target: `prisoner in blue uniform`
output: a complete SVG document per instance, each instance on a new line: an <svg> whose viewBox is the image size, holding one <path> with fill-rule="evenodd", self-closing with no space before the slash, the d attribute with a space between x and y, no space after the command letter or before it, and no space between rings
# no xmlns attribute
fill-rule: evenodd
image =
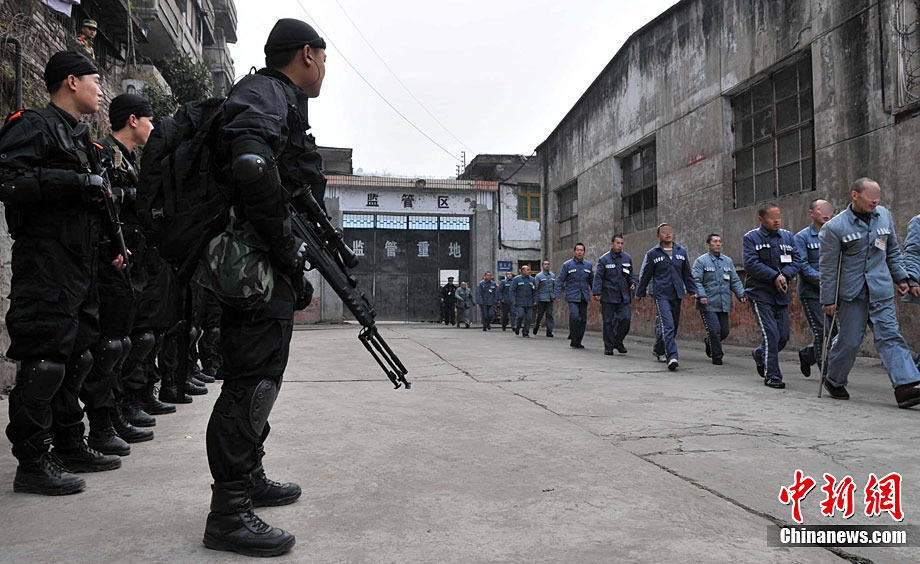
<svg viewBox="0 0 920 564"><path fill-rule="evenodd" d="M854 182L851 193L852 202L846 210L829 221L820 232L820 282L821 300L828 315L837 315L838 333L829 350L824 387L834 399L850 399L846 389L847 379L868 324L872 326L876 348L895 390L898 407L907 408L920 404L920 374L912 359L906 342L900 333L895 312L893 283L898 284L898 292L903 295L909 292L908 274L903 262L890 212L878 204L882 192L877 182L867 178L860 178Z"/></svg>
<svg viewBox="0 0 920 564"><path fill-rule="evenodd" d="M492 279L492 273L487 271L484 275L483 279L477 285L476 292L474 298L475 303L479 305L482 321L483 331L491 330L491 321L494 315L494 307L498 297L498 289L497 285Z"/></svg>
<svg viewBox="0 0 920 564"><path fill-rule="evenodd" d="M820 298L820 279L819 266L820 248L819 233L824 224L832 217L833 209L830 203L822 199L817 199L812 201L809 207L809 215L812 220L812 224L798 232L793 239L800 257L797 291L807 321L814 337L813 342L799 350L800 369L805 377L810 376L811 366L816 364L820 367L822 362L823 344L825 327L830 328L830 319L824 314Z"/></svg>
<svg viewBox="0 0 920 564"><path fill-rule="evenodd" d="M907 236L905 240L903 257L909 277L910 294L904 296L902 300L916 304L920 304L920 215L917 215L909 222ZM915 362L920 369L920 351L914 358Z"/></svg>
<svg viewBox="0 0 920 564"><path fill-rule="evenodd" d="M553 337L554 322L553 311L554 286L556 278L555 274L551 270L551 266L549 260L544 260L542 264L542 271L536 275L537 289L536 318L533 333L537 334L542 320L545 314L546 322L546 337Z"/></svg>
<svg viewBox="0 0 920 564"><path fill-rule="evenodd" d="M785 347L790 335L788 306L790 302L789 285L796 275L801 261L794 243L794 236L790 231L780 228L782 220L781 209L774 203L770 202L762 205L757 214L762 226L745 234L743 241L743 264L746 272L745 291L762 334L762 344L752 352L758 372L764 379L764 384L772 388L781 389L785 387L779 365L778 353Z"/></svg>
<svg viewBox="0 0 920 564"><path fill-rule="evenodd" d="M569 308L569 338L571 348L583 348L582 341L587 323L587 315L588 303L591 298L590 292L593 281L593 272L591 262L584 260L585 248L582 243L577 243L574 248L574 257L564 263L556 280L555 299L559 300L563 293Z"/></svg>
<svg viewBox="0 0 920 564"><path fill-rule="evenodd" d="M656 311L656 348L654 352L659 358L665 356L670 370L677 370L679 364L676 337L680 319L681 305L684 294L689 293L695 300L698 291L693 279L686 249L674 242L673 228L669 224L661 223L657 230L659 243L646 253L636 293L637 300L643 299L648 291L652 296ZM649 283L653 285L649 291Z"/></svg>
<svg viewBox="0 0 920 564"><path fill-rule="evenodd" d="M723 356L722 342L729 336L730 330L729 315L732 305L731 298L733 293L739 301L745 302L744 289L731 258L722 253L722 237L716 233L708 235L706 243L709 252L697 258L691 271L699 293L697 304L707 336L704 340L707 354L715 365L721 365Z"/></svg>
<svg viewBox="0 0 920 564"><path fill-rule="evenodd" d="M502 330L506 332L509 321L509 316L512 329L516 324L516 316L512 302L511 286L513 279L513 274L510 272L505 272L505 278L498 283L498 296L501 307L501 320Z"/></svg>
<svg viewBox="0 0 920 564"><path fill-rule="evenodd" d="M615 234L611 241L611 250L598 259L592 288L595 299L601 302L603 326L604 355L612 355L614 348L622 354L627 352L623 342L630 329L631 317L631 303L632 293L636 287L637 281L634 275L631 255L623 250L624 240L623 235Z"/></svg>
<svg viewBox="0 0 920 564"><path fill-rule="evenodd" d="M534 277L530 276L530 268L527 264L522 267L522 273L513 279L511 290L513 303L516 311L517 323L514 327L514 331L517 335L519 333L524 337L529 337L529 331L533 313L533 307L536 297L536 281Z"/></svg>

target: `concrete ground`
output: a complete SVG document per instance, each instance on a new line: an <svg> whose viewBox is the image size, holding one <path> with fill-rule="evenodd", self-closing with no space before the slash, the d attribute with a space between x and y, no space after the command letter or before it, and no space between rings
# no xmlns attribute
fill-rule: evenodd
<svg viewBox="0 0 920 564"><path fill-rule="evenodd" d="M343 563L616 562L839 562L843 561L918 562L920 549L877 549L769 548L766 542L768 524L790 521L790 509L776 498L799 467L819 482L803 504L806 524L894 524L890 517L861 518L862 492L869 474L902 473L904 524L917 525L920 508L920 410L897 410L888 381L877 359L861 359L851 378L849 403L816 398L818 381L801 377L790 353L782 363L788 385L782 392L763 387L746 349L731 348L722 367L711 366L697 343L682 342L681 370L671 374L652 358L648 339L628 339L629 354L603 357L599 334L589 334L581 351L569 349L563 330L554 338L517 338L510 332L459 329L428 325L382 325L382 332L410 370L411 390L393 390L357 340L356 326L310 328L295 332L289 369L273 414L266 466L271 478L300 482L305 493L296 505L259 510L267 521L297 534L297 546L279 562ZM89 485L83 493L56 499L12 493L15 464L4 437L0 449L0 562L241 562L246 558L205 549L201 543L210 485L204 442L205 427L219 385L210 385L210 393L173 415L159 416L155 441L136 445L120 471L84 475ZM822 473L854 476L858 515L847 521L820 517ZM7 404L2 400L0 424L6 425Z"/></svg>

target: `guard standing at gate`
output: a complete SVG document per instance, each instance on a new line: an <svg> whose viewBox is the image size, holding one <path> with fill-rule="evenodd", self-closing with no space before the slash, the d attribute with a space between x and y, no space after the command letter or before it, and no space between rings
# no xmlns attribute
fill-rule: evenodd
<svg viewBox="0 0 920 564"><path fill-rule="evenodd" d="M13 491L50 495L68 494L84 489L85 480L71 472L108 470L121 467L119 456L103 455L88 446L84 437L83 413L77 397L94 360L90 348L99 338L98 318L97 261L112 261L112 257L100 257L98 246L102 228L101 199L105 180L90 170L90 152L96 150L90 142L80 115L96 113L102 98L97 67L84 55L70 50L54 54L45 67L44 80L51 99L48 107L19 111L10 116L0 132L0 199L5 205L7 225L13 238L10 301L6 322L11 343L6 355L18 362L16 382L9 398L9 422L6 433L18 462ZM125 268L121 254L111 264L117 269ZM53 443L53 456L47 452Z"/></svg>
<svg viewBox="0 0 920 564"><path fill-rule="evenodd" d="M794 236L791 232L781 228L782 214L777 204L769 202L762 205L758 211L761 226L748 232L743 239L743 262L746 273L745 294L748 298L762 334L762 344L752 352L758 374L764 378L764 385L776 389L785 388L780 368L778 354L785 347L790 335L788 306L790 302L789 285L798 272L801 260L794 242Z"/></svg>
<svg viewBox="0 0 920 564"><path fill-rule="evenodd" d="M210 548L257 556L274 556L288 551L295 543L294 535L269 525L253 513L253 507L283 505L295 502L302 494L299 485L268 480L263 466L264 444L270 430L268 418L277 397L289 356L295 304L303 304L311 290L304 271L306 252L301 241L291 234L289 204L298 207L299 189L311 190L322 203L325 184L320 156L307 121L307 100L319 96L325 73L325 42L310 25L296 19L280 19L272 29L265 46L266 67L236 83L223 106L223 122L217 138L217 159L232 175L226 179L234 193L233 205L243 213L268 248L275 275L274 291L268 303L255 310L243 310L222 302L220 342L222 387L209 422L206 441L210 468L214 483L203 543Z"/></svg>
<svg viewBox="0 0 920 564"><path fill-rule="evenodd" d="M591 291L594 277L592 264L584 259L585 249L584 243L577 243L574 248L574 257L564 263L556 280L555 299L559 300L563 293L569 309L569 332L570 348L583 349L582 341L587 324L588 303L591 298Z"/></svg>
<svg viewBox="0 0 920 564"><path fill-rule="evenodd" d="M487 331L491 330L491 322L494 315L494 307L497 300L498 293L497 284L493 281L491 272L488 271L484 273L483 279L477 285L476 292L474 298L475 303L479 305L483 325L482 330Z"/></svg>
<svg viewBox="0 0 920 564"><path fill-rule="evenodd" d="M901 256L891 213L880 204L881 189L878 183L868 178L860 178L853 183L851 193L852 202L847 209L826 223L820 233L821 302L827 315L837 316L838 333L828 354L824 387L833 399L850 399L845 385L868 324L872 326L875 346L892 384L896 401L900 408L909 408L920 404L920 373L914 363L906 342L899 330L894 303L894 285L902 296L909 293L915 298L920 297L920 286L910 287L909 276Z"/></svg>
<svg viewBox="0 0 920 564"><path fill-rule="evenodd" d="M692 269L693 277L699 291L697 304L706 334L704 341L707 356L711 358L714 365L722 365L723 352L722 343L730 334L729 313L732 306L731 298L733 293L742 304L747 301L744 295L744 288L736 271L731 257L722 253L722 237L714 233L708 236L706 243L709 252L697 258Z"/></svg>
<svg viewBox="0 0 920 564"><path fill-rule="evenodd" d="M611 249L597 260L597 269L593 282L593 297L601 302L603 325L604 355L612 355L614 349L624 355L627 351L623 342L630 329L631 317L631 309L630 304L637 280L633 273L632 256L623 250L625 240L621 234L614 234L611 240Z"/></svg>
<svg viewBox="0 0 920 564"><path fill-rule="evenodd" d="M650 291L656 310L656 340L654 354L661 360L666 361L669 370L676 371L679 366L676 337L680 319L682 298L688 293L694 300L698 295L686 249L674 241L674 230L668 223L661 223L657 229L659 243L646 253L636 293L637 300L641 300L646 294L651 283Z"/></svg>
<svg viewBox="0 0 920 564"><path fill-rule="evenodd" d="M798 352L801 373L807 377L811 375L811 366L816 364L821 367L825 326L830 328L830 319L825 317L820 300L820 275L819 268L820 248L819 233L824 224L831 219L833 212L831 204L822 198L811 201L808 213L812 220L812 224L797 233L794 240L800 259L797 292L805 316L814 337L813 342L802 348Z"/></svg>
<svg viewBox="0 0 920 564"><path fill-rule="evenodd" d="M554 294L554 289L556 276L551 270L551 262L545 259L542 263L542 271L536 275L537 291L536 318L533 332L535 336L539 330L541 321L545 315L546 323L545 322L546 329L545 336L549 338L553 338L554 320L553 314Z"/></svg>
<svg viewBox="0 0 920 564"><path fill-rule="evenodd" d="M457 288L453 283L454 277L448 277L447 282L440 290L440 300L442 312L442 319L446 325L453 325L455 322L455 311L456 297L455 295Z"/></svg>

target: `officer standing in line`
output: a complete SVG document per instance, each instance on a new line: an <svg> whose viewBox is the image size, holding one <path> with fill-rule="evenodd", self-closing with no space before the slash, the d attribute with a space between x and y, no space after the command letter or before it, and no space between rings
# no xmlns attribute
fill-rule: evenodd
<svg viewBox="0 0 920 564"><path fill-rule="evenodd" d="M474 298L475 303L479 304L482 321L482 331L487 331L491 330L491 322L494 316L494 307L497 300L498 293L497 284L493 281L491 272L488 271L484 273L483 279L478 283L476 292Z"/></svg>
<svg viewBox="0 0 920 564"><path fill-rule="evenodd" d="M98 274L100 297L99 320L102 338L94 347L94 365L85 382L81 395L90 424L89 445L105 454L127 455L131 452L128 444L151 440L155 436L152 431L135 427L131 422L138 422L143 426L155 426L155 419L140 408L140 395L145 383L143 376L132 369L123 370L129 355L146 356L154 345L153 334L136 335L134 341L130 338L137 306L136 295L144 289L147 276L143 263L146 259L146 240L140 227L135 204L138 170L134 149L145 144L153 129L151 104L144 97L123 93L112 100L109 110L109 120L113 132L99 142L105 163L109 166L108 176L123 225L124 240L131 253L130 288L124 278L106 265L100 267Z"/></svg>
<svg viewBox="0 0 920 564"><path fill-rule="evenodd" d="M780 208L775 203L769 202L762 205L758 211L761 226L748 232L743 239L743 262L746 273L745 290L763 337L762 344L752 352L758 374L764 378L764 385L777 389L785 388L780 368L778 354L786 346L790 333L788 306L790 302L789 285L798 272L801 260L794 242L794 236L791 232L781 228L782 216Z"/></svg>
<svg viewBox="0 0 920 564"><path fill-rule="evenodd" d="M533 333L535 335L538 333L541 321L545 315L546 323L546 337L553 338L554 321L553 312L553 297L556 276L551 270L551 262L545 259L542 263L542 271L536 275L537 290L536 317Z"/></svg>
<svg viewBox="0 0 920 564"><path fill-rule="evenodd" d="M530 275L531 270L529 265L522 266L522 273L513 279L511 289L513 307L515 307L516 313L516 324L514 327L515 334L520 334L524 337L529 337L530 326L533 314L533 307L536 297L536 279Z"/></svg>
<svg viewBox="0 0 920 564"><path fill-rule="evenodd" d="M455 277L448 277L446 285L441 288L440 293L442 312L442 317L445 325L453 325L455 322L455 311L456 299L455 295L457 287L453 283Z"/></svg>
<svg viewBox="0 0 920 564"><path fill-rule="evenodd" d="M732 293L743 303L747 301L744 294L744 288L736 271L732 258L722 253L722 237L714 232L708 236L706 242L709 252L697 258L692 269L693 277L699 293L697 304L707 336L704 341L707 356L711 358L714 365L722 365L723 352L721 344L729 336L730 330L729 315L732 305L731 301Z"/></svg>
<svg viewBox="0 0 920 564"><path fill-rule="evenodd" d="M85 488L85 480L71 472L112 470L122 466L119 456L104 455L88 446L84 437L83 413L77 397L94 360L89 349L99 338L98 316L97 261L112 261L113 268L124 269L123 257L100 257L98 246L103 225L99 203L105 181L89 169L90 152L96 150L82 131L88 127L79 117L97 112L102 96L96 66L82 53L65 51L54 54L45 67L44 80L51 99L47 107L14 112L0 131L0 199L5 205L7 225L13 238L10 306L5 320L11 343L6 355L19 362L16 383L9 397L9 422L6 433L18 462L13 491L49 495L71 494Z"/></svg>
<svg viewBox="0 0 920 564"><path fill-rule="evenodd" d="M829 350L824 387L832 398L845 400L850 398L845 386L868 323L872 325L876 349L893 385L896 402L900 408L910 408L920 403L920 374L912 359L906 342L899 331L894 304L894 284L901 295L911 294L915 298L920 298L920 286L910 287L908 272L905 268L890 212L880 204L881 189L878 183L868 178L860 178L853 183L851 193L852 202L847 209L826 223L820 232L820 273L821 300L826 315L837 316L838 333Z"/></svg>
<svg viewBox="0 0 920 564"><path fill-rule="evenodd" d="M612 355L614 349L624 355L627 351L623 342L630 329L631 317L631 309L630 305L632 294L636 287L637 280L633 272L632 257L623 250L624 240L623 235L615 234L611 240L611 249L597 260L597 269L593 282L593 293L595 300L601 301L603 322L604 355Z"/></svg>
<svg viewBox="0 0 920 564"><path fill-rule="evenodd" d="M688 293L693 300L697 297L698 290L692 276L692 271L686 249L674 241L674 230L668 223L661 223L657 229L659 244L652 248L646 253L636 293L637 300L641 300L647 294L649 283L653 284L650 291L656 310L656 335L660 335L660 342L656 337L656 347L661 347L653 351L659 360L666 361L669 370L676 371L679 366L676 337L680 319L682 298Z"/></svg>
<svg viewBox="0 0 920 564"><path fill-rule="evenodd" d="M811 366L816 364L821 368L825 325L830 329L831 319L824 315L820 299L820 275L819 268L820 248L819 233L824 224L832 218L834 208L828 201L821 199L814 199L809 206L809 215L812 220L812 224L798 232L793 239L800 257L797 291L805 316L814 336L813 342L798 351L801 372L808 378L811 373Z"/></svg>
<svg viewBox="0 0 920 564"><path fill-rule="evenodd" d="M592 264L584 259L585 249L584 243L577 243L574 248L574 257L564 263L556 280L555 299L559 300L563 293L569 308L569 332L570 348L583 349L582 341L587 324L587 318L588 304L591 298L591 291L594 276Z"/></svg>
<svg viewBox="0 0 920 564"><path fill-rule="evenodd" d="M223 178L233 189L233 204L241 210L268 247L276 279L270 302L258 310L242 310L222 303L221 326L222 387L208 425L206 442L210 469L214 482L203 543L210 548L257 556L274 556L287 552L295 543L294 535L268 525L253 512L253 507L285 505L295 502L302 494L299 485L268 480L263 466L264 444L270 430L268 419L280 387L289 356L295 306L303 305L312 289L304 275L306 255L301 242L291 232L288 205L301 206L301 190L310 190L321 203L325 186L321 158L307 123L307 101L320 95L326 68L325 42L310 25L295 19L280 19L271 30L265 46L266 67L236 83L223 106L223 123L217 138L216 158L230 168L231 178Z"/></svg>
<svg viewBox="0 0 920 564"><path fill-rule="evenodd" d="M917 297L914 288L920 287L920 215L916 215L909 223L904 246L904 257L905 267L909 276L909 284L911 291L906 295L901 300L916 304L920 304L920 297ZM916 364L920 369L920 352L913 358Z"/></svg>
<svg viewBox="0 0 920 564"><path fill-rule="evenodd" d="M513 274L509 271L505 273L505 278L498 283L498 295L501 306L501 320L502 330L506 331L509 320L513 330L516 324L516 313L512 304L512 300L511 286L513 279Z"/></svg>
<svg viewBox="0 0 920 564"><path fill-rule="evenodd" d="M473 297L472 292L468 287L467 282L461 281L460 286L455 293L457 315L456 320L456 327L460 327L461 322L465 324L465 328L470 328L470 312L473 302Z"/></svg>

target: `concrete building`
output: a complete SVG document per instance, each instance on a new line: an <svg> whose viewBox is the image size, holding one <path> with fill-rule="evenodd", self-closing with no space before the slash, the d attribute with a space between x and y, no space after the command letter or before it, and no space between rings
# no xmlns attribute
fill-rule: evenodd
<svg viewBox="0 0 920 564"><path fill-rule="evenodd" d="M881 181L884 204L891 209L903 240L908 219L920 211L915 183L920 174L918 158L920 73L918 20L914 3L891 0L841 2L748 0L683 0L632 35L537 150L543 163L544 213L543 246L557 265L571 256L572 243L582 240L592 261L606 250L611 232L625 232L626 249L638 257L657 242L655 226L664 221L674 224L678 240L694 257L703 253L707 233L722 232L726 251L740 266L742 236L757 225L757 204L773 199L783 208L785 228L796 231L807 225L807 206L814 197L828 198L841 211L849 201L849 184L866 175ZM756 343L760 335L748 308L741 306L732 313L732 341ZM686 299L681 335L703 338L699 318ZM652 334L652 310L646 301L634 314L633 332ZM903 329L913 344L920 344L920 328L914 308L901 317ZM792 346L811 339L795 299ZM599 328L596 311L590 325Z"/></svg>
<svg viewBox="0 0 920 564"><path fill-rule="evenodd" d="M522 155L504 155L480 154L473 158L459 178L469 180L498 181L494 221L497 226L495 237L495 255L492 268L499 272L512 271L516 274L525 263L538 272L542 261L540 220L543 200L540 187L542 171L537 158L528 158Z"/></svg>

